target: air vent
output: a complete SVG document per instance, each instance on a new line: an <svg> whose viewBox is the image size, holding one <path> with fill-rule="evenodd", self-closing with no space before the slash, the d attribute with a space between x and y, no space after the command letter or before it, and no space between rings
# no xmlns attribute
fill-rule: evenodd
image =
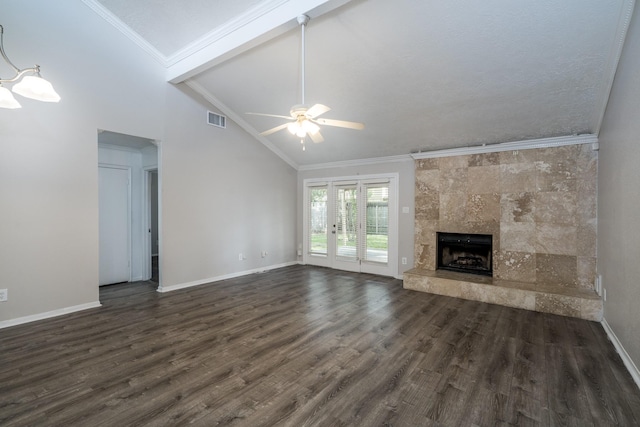
<svg viewBox="0 0 640 427"><path fill-rule="evenodd" d="M218 127L222 128L226 128L226 116L222 115L209 111L208 114L208 124Z"/></svg>

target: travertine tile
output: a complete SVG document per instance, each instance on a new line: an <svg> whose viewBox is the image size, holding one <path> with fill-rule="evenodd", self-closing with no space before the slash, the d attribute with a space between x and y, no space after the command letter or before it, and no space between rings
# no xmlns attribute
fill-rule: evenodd
<svg viewBox="0 0 640 427"><path fill-rule="evenodd" d="M419 218L414 221L414 232L416 239L416 241L428 243L435 239L435 232L438 228L439 221L435 220L419 219Z"/></svg>
<svg viewBox="0 0 640 427"><path fill-rule="evenodd" d="M500 249L503 251L507 251L531 253L536 253L536 225L533 223L500 223Z"/></svg>
<svg viewBox="0 0 640 427"><path fill-rule="evenodd" d="M534 285L513 281L507 281L485 277L442 271L413 269L404 273L403 288L409 289L501 305L562 315L597 321L602 319L602 300L594 293L579 289L564 288L562 293L549 293L548 289L541 290Z"/></svg>
<svg viewBox="0 0 640 427"><path fill-rule="evenodd" d="M416 170L415 176L416 184L416 193L419 194L423 192L440 192L440 170Z"/></svg>
<svg viewBox="0 0 640 427"><path fill-rule="evenodd" d="M501 216L500 221L505 223L518 222L534 222L535 206L535 193L529 192L523 193L508 193L502 194L500 203L501 209Z"/></svg>
<svg viewBox="0 0 640 427"><path fill-rule="evenodd" d="M442 194L453 193L467 193L467 168L458 168L456 169L444 169L440 171L440 191Z"/></svg>
<svg viewBox="0 0 640 427"><path fill-rule="evenodd" d="M489 234L493 236L494 279L516 283L527 283L539 290L550 286L563 295L593 288L596 261L597 153L588 145L571 146L503 152L433 159L416 160L416 248L415 265L435 270L436 258L436 231L466 233ZM484 296L485 289L474 282L463 291L469 297L485 300L498 297ZM597 314L598 307L590 308ZM564 300L553 304L568 303Z"/></svg>
<svg viewBox="0 0 640 427"><path fill-rule="evenodd" d="M425 159L422 159L416 160L416 170L420 170L439 169L439 162L437 158L429 158Z"/></svg>
<svg viewBox="0 0 640 427"><path fill-rule="evenodd" d="M543 224L536 224L536 231L535 229L536 241L535 252L540 253L564 255L571 255L575 256L577 253L577 227L568 225Z"/></svg>
<svg viewBox="0 0 640 427"><path fill-rule="evenodd" d="M525 150L518 150L499 152L500 164L526 163L534 163L537 159L537 154L538 150L534 149L529 149Z"/></svg>
<svg viewBox="0 0 640 427"><path fill-rule="evenodd" d="M581 257L596 257L597 236L597 232L595 220L588 223L577 226L577 255Z"/></svg>
<svg viewBox="0 0 640 427"><path fill-rule="evenodd" d="M596 257L583 257L579 256L577 259L577 283L580 288L595 290L595 281L597 273Z"/></svg>
<svg viewBox="0 0 640 427"><path fill-rule="evenodd" d="M536 222L563 225L576 225L576 192L538 192L535 197L535 204L536 208L534 216Z"/></svg>
<svg viewBox="0 0 640 427"><path fill-rule="evenodd" d="M485 287L488 292L483 296L481 301L489 303L502 305L504 306L525 309L533 311L535 308L536 296L534 292L528 291L524 291L516 289L500 288L499 287L494 290L490 290Z"/></svg>
<svg viewBox="0 0 640 427"><path fill-rule="evenodd" d="M578 287L577 278L577 257L575 256L536 253L536 282L542 285L554 285L574 288Z"/></svg>
<svg viewBox="0 0 640 427"><path fill-rule="evenodd" d="M537 178L537 185L538 191L548 192L557 191L576 191L577 159L578 149L576 145L539 149L538 158L536 162Z"/></svg>
<svg viewBox="0 0 640 427"><path fill-rule="evenodd" d="M470 194L477 194L500 193L500 168L499 164L494 166L470 167L467 171L468 182L467 185L467 192Z"/></svg>
<svg viewBox="0 0 640 427"><path fill-rule="evenodd" d="M439 169L444 170L458 169L463 168L467 168L469 164L469 155L462 155L464 156L459 156L443 157L438 159Z"/></svg>
<svg viewBox="0 0 640 427"><path fill-rule="evenodd" d="M556 314L565 316L580 317L581 313L580 299L573 297L558 295L537 293L536 297L535 310L541 312Z"/></svg>
<svg viewBox="0 0 640 427"><path fill-rule="evenodd" d="M468 167L472 167L477 166L481 166L500 165L500 153L482 153L480 154L469 155Z"/></svg>
<svg viewBox="0 0 640 427"><path fill-rule="evenodd" d="M415 214L416 218L432 220L438 220L440 217L440 192L424 192L415 195Z"/></svg>
<svg viewBox="0 0 640 427"><path fill-rule="evenodd" d="M414 264L415 268L431 270L435 269L435 249L433 244L420 244L416 243L415 246Z"/></svg>
<svg viewBox="0 0 640 427"><path fill-rule="evenodd" d="M471 194L467 196L466 207L466 220L471 222L490 221L500 222L500 194Z"/></svg>
<svg viewBox="0 0 640 427"><path fill-rule="evenodd" d="M594 299L590 300L586 299L582 299L580 302L580 308L581 312L580 314L580 318L599 322L602 321L603 315L603 305L602 300L598 299Z"/></svg>
<svg viewBox="0 0 640 427"><path fill-rule="evenodd" d="M589 222L597 218L597 197L595 193L591 194L585 194L578 191L577 196L576 218L577 217L578 224Z"/></svg>
<svg viewBox="0 0 640 427"><path fill-rule="evenodd" d="M536 253L505 251L499 251L494 261L494 278L513 281L534 283L536 280Z"/></svg>
<svg viewBox="0 0 640 427"><path fill-rule="evenodd" d="M500 182L502 193L510 193L533 192L537 190L536 179L537 174L535 164L531 163L515 163L511 164L504 164L500 165L501 174L500 175Z"/></svg>
<svg viewBox="0 0 640 427"><path fill-rule="evenodd" d="M449 193L440 195L440 220L450 222L465 222L466 203L467 197L465 193Z"/></svg>

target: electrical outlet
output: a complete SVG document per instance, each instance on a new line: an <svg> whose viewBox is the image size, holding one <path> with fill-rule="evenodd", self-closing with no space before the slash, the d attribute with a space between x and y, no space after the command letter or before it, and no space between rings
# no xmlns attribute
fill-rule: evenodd
<svg viewBox="0 0 640 427"><path fill-rule="evenodd" d="M407 263L407 259L406 257L402 257L402 259L401 260L403 265L406 265Z"/></svg>
<svg viewBox="0 0 640 427"><path fill-rule="evenodd" d="M8 300L8 289L0 289L0 302L4 302Z"/></svg>
<svg viewBox="0 0 640 427"><path fill-rule="evenodd" d="M264 258L266 257L267 253L266 251L262 251L261 253L261 257Z"/></svg>
<svg viewBox="0 0 640 427"><path fill-rule="evenodd" d="M244 259L244 255L241 253L240 252L238 257L239 261L245 260Z"/></svg>

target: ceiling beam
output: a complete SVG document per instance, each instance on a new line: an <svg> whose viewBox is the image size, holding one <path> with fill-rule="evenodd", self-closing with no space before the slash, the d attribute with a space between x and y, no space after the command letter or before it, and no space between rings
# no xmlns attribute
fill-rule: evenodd
<svg viewBox="0 0 640 427"><path fill-rule="evenodd" d="M275 0L240 17L221 29L211 33L169 58L167 70L167 81L176 84L184 81L202 72L251 48L267 41L294 28L298 25L296 19L300 14L308 14L312 19L338 8L351 0Z"/></svg>

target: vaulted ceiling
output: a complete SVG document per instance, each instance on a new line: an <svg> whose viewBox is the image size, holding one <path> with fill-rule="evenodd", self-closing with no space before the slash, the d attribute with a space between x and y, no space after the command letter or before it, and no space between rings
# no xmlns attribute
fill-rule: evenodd
<svg viewBox="0 0 640 427"><path fill-rule="evenodd" d="M414 152L580 134L598 134L634 0L543 0L524 2L509 0L464 1L368 0L137 0L83 0L166 66L168 82L185 83L295 167L349 160L405 155ZM248 111L288 116L290 107L301 102L300 30L295 18L303 12L312 17L306 29L306 104L321 103L333 108L321 117L366 123L364 131L321 127L325 141L317 145L308 140L303 153L299 139L284 130L265 137L258 133L283 123L285 119L248 115Z"/></svg>

